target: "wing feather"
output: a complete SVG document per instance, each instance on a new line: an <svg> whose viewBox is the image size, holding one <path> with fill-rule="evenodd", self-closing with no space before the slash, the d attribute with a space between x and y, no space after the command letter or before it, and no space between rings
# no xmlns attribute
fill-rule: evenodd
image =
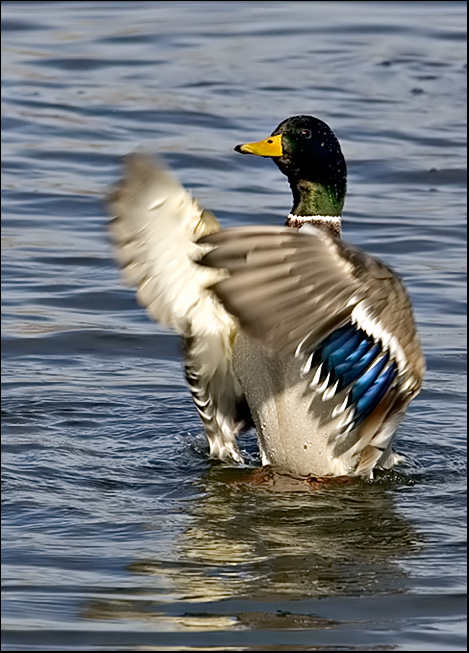
<svg viewBox="0 0 469 653"><path fill-rule="evenodd" d="M312 349L323 338L350 319L372 336L389 341L399 353L399 365L412 379L411 386L418 389L425 365L416 331L411 305L402 281L388 266L358 249L313 227L305 233L289 228L261 227L245 227L225 230L202 239L201 242L214 248L200 260L203 265L227 270L229 276L213 285L215 293L251 336L262 340L269 348L286 355L296 353L301 342L303 351Z"/></svg>
<svg viewBox="0 0 469 653"><path fill-rule="evenodd" d="M220 227L215 217L199 205L161 162L155 162L145 155L135 154L125 158L124 176L109 197L109 210L114 217L109 226L125 281L136 288L138 301L155 320L174 329L184 339L186 364L186 377L198 411L205 427L212 455L222 458L230 457L242 461L235 439L245 420L239 409L243 399L242 391L232 369L232 343L238 327L237 320L230 315L208 287L225 276L218 270L197 265L207 248L197 242L200 237L218 232Z"/></svg>

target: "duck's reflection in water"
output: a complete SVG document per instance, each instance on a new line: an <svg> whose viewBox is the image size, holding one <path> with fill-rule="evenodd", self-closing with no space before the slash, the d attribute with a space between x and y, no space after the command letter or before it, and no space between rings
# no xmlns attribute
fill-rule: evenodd
<svg viewBox="0 0 469 653"><path fill-rule="evenodd" d="M164 630L227 630L245 628L257 630L334 628L340 621L314 616L314 599L381 595L406 592L406 574L397 560L419 548L418 535L404 518L395 511L390 489L396 484L390 479L382 483L335 479L329 483L296 479L273 469L254 470L229 468L221 466L212 466L202 481L202 491L193 502L191 525L179 534L171 555L159 552L161 546L156 539L154 558L139 559L129 566L130 572L154 576L155 592L140 589L133 599L94 602L89 616L95 618L127 618L151 620Z"/></svg>

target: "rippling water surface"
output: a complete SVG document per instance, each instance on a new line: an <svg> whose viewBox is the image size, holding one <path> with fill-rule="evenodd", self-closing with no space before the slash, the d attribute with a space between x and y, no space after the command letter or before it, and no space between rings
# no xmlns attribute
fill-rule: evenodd
<svg viewBox="0 0 469 653"><path fill-rule="evenodd" d="M2 216L3 650L465 650L465 124L466 105L465 2L202 2L2 2ZM270 161L238 156L232 146L267 135L283 118L296 113L312 113L329 123L341 141L349 166L349 192L345 212L344 237L388 261L403 276L412 298L428 364L424 388L398 432L397 447L408 459L397 471L372 484L358 482L313 490L284 484L260 487L244 482L250 470L218 464L208 459L202 428L184 383L178 338L149 319L120 280L107 237L103 194L120 173L119 157L140 146L160 153L225 226L253 223L281 224L290 208L289 185ZM241 442L253 467L259 464L252 432Z"/></svg>

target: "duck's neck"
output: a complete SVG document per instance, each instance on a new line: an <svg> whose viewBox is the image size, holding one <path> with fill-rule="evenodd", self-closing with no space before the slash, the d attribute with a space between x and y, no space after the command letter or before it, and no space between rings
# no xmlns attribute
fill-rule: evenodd
<svg viewBox="0 0 469 653"><path fill-rule="evenodd" d="M320 183L307 180L295 180L289 179L293 195L293 207L286 221L286 225L300 229L305 223L318 227L335 236L341 236L341 217L344 201L345 193L339 193L337 187L327 187Z"/></svg>

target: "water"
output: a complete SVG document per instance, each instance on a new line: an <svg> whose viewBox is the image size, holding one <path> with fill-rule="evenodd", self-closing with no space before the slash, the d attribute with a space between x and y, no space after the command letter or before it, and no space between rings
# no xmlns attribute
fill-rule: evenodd
<svg viewBox="0 0 469 653"><path fill-rule="evenodd" d="M465 115L466 111L465 12L464 2L8 2L2 3L2 197L3 643L4 650L465 650ZM341 141L350 171L344 237L386 260L403 276L412 298L428 364L424 388L398 432L397 447L408 462L373 485L360 482L313 490L278 479L268 487L245 483L250 471L209 461L202 429L184 383L178 338L149 319L120 281L107 236L103 194L120 173L119 157L139 147L160 153L225 225L282 223L291 206L288 185L271 161L239 156L232 146L266 136L283 118L296 113L312 113L329 123ZM241 442L256 467L256 450L251 433Z"/></svg>

